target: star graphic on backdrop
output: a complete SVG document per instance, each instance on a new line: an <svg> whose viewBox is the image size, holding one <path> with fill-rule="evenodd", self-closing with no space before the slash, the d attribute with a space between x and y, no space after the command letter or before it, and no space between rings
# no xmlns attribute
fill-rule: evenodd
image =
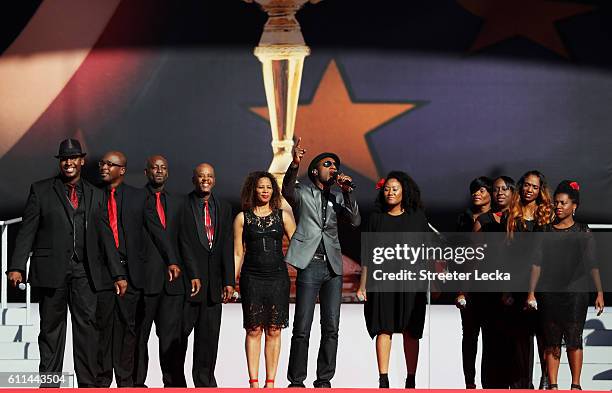
<svg viewBox="0 0 612 393"><path fill-rule="evenodd" d="M477 51L483 48L504 40L515 37L524 37L539 44L564 57L569 58L569 55L563 43L555 26L555 22L567 18L593 10L592 6L574 3L544 0L458 0L458 3L470 12L485 19L484 24L478 36L470 49L472 51Z"/></svg>
<svg viewBox="0 0 612 393"><path fill-rule="evenodd" d="M307 150L305 159L309 162L312 157L324 151L330 151L339 155L342 165L348 167L373 180L377 180L379 175L373 158L366 140L366 135L384 124L416 107L417 103L397 103L355 102L351 97L336 63L332 60L326 69L322 78L310 103L299 105L296 120L295 137L302 137L301 145ZM254 112L269 121L269 115L267 106L250 108ZM304 175L307 165L302 165L299 172Z"/></svg>

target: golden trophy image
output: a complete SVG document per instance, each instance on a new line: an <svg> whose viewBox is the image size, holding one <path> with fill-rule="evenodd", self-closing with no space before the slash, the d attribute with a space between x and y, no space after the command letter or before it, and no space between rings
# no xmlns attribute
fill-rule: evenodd
<svg viewBox="0 0 612 393"><path fill-rule="evenodd" d="M268 171L274 175L280 185L285 172L292 160L293 139L303 66L305 57L309 55L310 49L306 45L298 22L295 15L302 6L307 3L317 3L322 0L243 0L249 3L256 2L269 15L258 45L253 52L261 63L272 134L272 141L273 157Z"/></svg>
<svg viewBox="0 0 612 393"><path fill-rule="evenodd" d="M249 3L255 2L269 15L258 45L254 50L254 54L261 62L272 136L273 158L268 170L282 187L282 178L292 161L293 140L302 74L305 57L310 54L310 49L305 43L300 27L295 14L308 2L315 4L322 0L243 0ZM343 255L343 297L345 301L353 301L354 294L358 285L360 269L359 264ZM295 268L289 267L291 282L295 281L296 273ZM283 198L283 209L290 212L293 210ZM295 285L291 284L291 298L295 299ZM283 246L284 250L289 246L285 238Z"/></svg>

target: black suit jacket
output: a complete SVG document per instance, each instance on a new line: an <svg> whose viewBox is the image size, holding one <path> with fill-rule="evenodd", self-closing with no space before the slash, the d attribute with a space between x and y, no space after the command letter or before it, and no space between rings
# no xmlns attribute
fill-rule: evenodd
<svg viewBox="0 0 612 393"><path fill-rule="evenodd" d="M150 223L146 232L145 287L144 285L145 294L157 294L164 290L169 294L174 295L185 294L184 278L185 270L178 251L178 238L180 215L182 205L185 200L185 196L179 196L166 190L163 192L165 199L165 208L166 228L164 229L157 213L156 204L156 197L153 189L148 186L144 188L146 192L145 212L149 217ZM180 266L182 273L179 279L169 282L167 268L168 264L176 264Z"/></svg>
<svg viewBox="0 0 612 393"><path fill-rule="evenodd" d="M155 235L155 238L159 240L165 238L165 234L159 232L163 229L155 218L150 214L146 213L145 208L147 193L145 189L137 188L123 183L117 187L122 189L117 198L121 198L121 208L118 212L120 222L123 229L123 237L127 254L127 270L130 284L135 288L142 289L145 287L146 277L146 266L145 264L147 252L147 232Z"/></svg>
<svg viewBox="0 0 612 393"><path fill-rule="evenodd" d="M202 301L204 290L208 294L207 298L214 303L221 303L223 286L235 286L233 251L233 220L231 206L224 201L214 197L212 199L215 204L215 234L211 250L208 244L208 240L205 233L204 224L198 203L198 195L192 191L188 196L182 208L181 217L181 225L179 235L179 245L189 279L199 278L203 283L199 295L189 298L190 301Z"/></svg>
<svg viewBox="0 0 612 393"><path fill-rule="evenodd" d="M23 216L23 222L17 235L15 248L8 270L25 272L28 255L32 252L29 275L28 279L32 286L38 287L59 288L64 285L68 266L73 250L73 226L64 184L59 177L53 177L32 184ZM88 275L96 290L111 289L113 284L113 278L126 274L125 269L120 263L108 222L106 199L104 193L86 181L82 179L83 197L80 203L85 203L85 252L84 261Z"/></svg>

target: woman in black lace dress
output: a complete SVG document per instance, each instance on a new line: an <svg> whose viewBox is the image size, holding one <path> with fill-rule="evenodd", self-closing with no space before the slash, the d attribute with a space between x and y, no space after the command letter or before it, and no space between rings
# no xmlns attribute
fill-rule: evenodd
<svg viewBox="0 0 612 393"><path fill-rule="evenodd" d="M246 331L245 344L250 387L259 387L258 377L261 347L261 337L265 332L265 350L266 378L265 387L273 387L279 359L281 340L280 330L288 326L289 312L289 297L290 283L286 264L283 260L282 244L284 235L291 237L295 230L295 223L290 214L280 209L281 203L279 188L273 176L269 172L258 171L250 174L245 181L241 193L242 212L238 214L234 222L234 243L235 271L240 273L239 281L243 313L243 326Z"/></svg>
<svg viewBox="0 0 612 393"><path fill-rule="evenodd" d="M376 350L379 374L379 388L389 388L388 372L392 337L395 332L403 334L404 353L407 374L405 388L415 388L415 378L417 367L419 348L419 341L422 337L424 327L426 310L426 294L422 292L376 292L366 293L367 275L367 266L362 266L360 286L357 292L357 297L366 301L364 311L367 329L371 337L376 339ZM368 223L367 232L429 232L428 222L421 203L419 188L412 178L402 171L391 171L379 190L376 204L380 211L372 214Z"/></svg>
<svg viewBox="0 0 612 393"><path fill-rule="evenodd" d="M546 362L550 389L558 389L557 380L562 342L565 344L572 377L571 389L581 390L580 382L583 354L582 338L589 298L587 280L590 275L597 292L595 306L599 316L604 310L604 301L599 271L594 259L595 244L588 225L575 222L573 217L579 204L579 184L565 179L557 188L554 195L555 219L553 223L536 228L536 231L559 233L556 237L544 239L538 249L535 257L527 302L528 307L539 309L541 329L543 334ZM536 299L536 286L539 292Z"/></svg>

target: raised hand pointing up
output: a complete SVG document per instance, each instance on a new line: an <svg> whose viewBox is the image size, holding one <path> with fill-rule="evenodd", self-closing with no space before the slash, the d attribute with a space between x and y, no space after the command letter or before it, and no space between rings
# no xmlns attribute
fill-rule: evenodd
<svg viewBox="0 0 612 393"><path fill-rule="evenodd" d="M293 164L297 166L298 164L299 166L300 162L304 155L306 151L306 149L302 148L301 143L301 136L297 141L293 148Z"/></svg>

